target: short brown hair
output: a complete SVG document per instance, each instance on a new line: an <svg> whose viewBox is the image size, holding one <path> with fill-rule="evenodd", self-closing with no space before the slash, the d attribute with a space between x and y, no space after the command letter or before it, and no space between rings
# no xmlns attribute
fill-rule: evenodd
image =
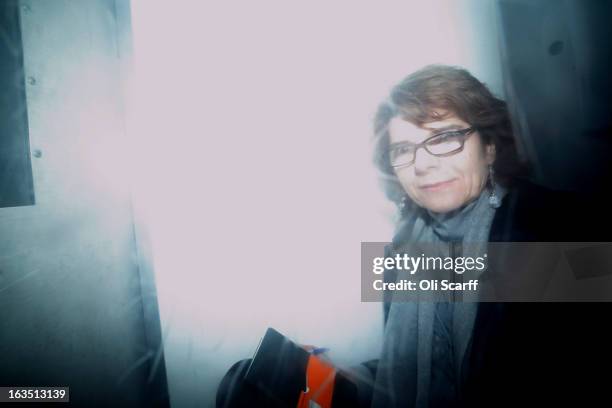
<svg viewBox="0 0 612 408"><path fill-rule="evenodd" d="M487 87L463 68L441 65L429 65L409 75L392 88L390 95L378 108L374 120L374 140L375 144L374 163L381 172L381 182L388 198L398 203L406 196L393 170L389 157L389 122L395 117L399 117L418 126L434 121L443 119L453 113L478 131L484 144L494 143L496 150L496 159L493 165L496 175L496 180L505 185L511 184L514 178L527 176L529 169L527 164L519 158L512 130L511 122L506 103L492 94Z"/></svg>

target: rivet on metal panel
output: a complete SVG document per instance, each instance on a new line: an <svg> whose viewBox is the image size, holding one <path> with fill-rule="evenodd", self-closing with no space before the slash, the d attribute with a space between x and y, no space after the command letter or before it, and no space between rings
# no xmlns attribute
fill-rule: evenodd
<svg viewBox="0 0 612 408"><path fill-rule="evenodd" d="M30 76L27 78L28 84L33 85L37 84L35 83L37 82L35 77L31 76Z"/></svg>
<svg viewBox="0 0 612 408"><path fill-rule="evenodd" d="M40 158L42 155L42 151L39 149L34 149L33 152L33 156L37 158Z"/></svg>
<svg viewBox="0 0 612 408"><path fill-rule="evenodd" d="M562 41L555 41L550 44L550 45L548 49L549 54L555 56L560 54L563 50L564 46L564 42Z"/></svg>

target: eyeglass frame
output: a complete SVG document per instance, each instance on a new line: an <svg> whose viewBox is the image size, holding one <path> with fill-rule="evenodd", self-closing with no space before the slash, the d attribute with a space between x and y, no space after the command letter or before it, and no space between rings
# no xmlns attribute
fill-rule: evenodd
<svg viewBox="0 0 612 408"><path fill-rule="evenodd" d="M391 167L395 169L409 166L413 164L416 160L416 156L418 149L423 148L430 154L437 157L445 157L453 155L461 152L464 148L465 143L468 137L477 130L475 127L469 127L464 129L456 129L444 131L433 135L429 137L422 142L414 145L414 153L413 160L409 163L402 164L398 165L391 163ZM460 138L461 145L456 149L450 152L445 153L441 154L432 153L427 147L429 141L437 137L443 136L448 133L452 133L454 132L460 133L462 137ZM391 156L391 148L388 155ZM392 161L390 157L389 160Z"/></svg>

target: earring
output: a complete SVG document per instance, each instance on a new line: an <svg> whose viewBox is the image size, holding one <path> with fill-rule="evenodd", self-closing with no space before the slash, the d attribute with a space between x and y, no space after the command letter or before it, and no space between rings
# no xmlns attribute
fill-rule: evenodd
<svg viewBox="0 0 612 408"><path fill-rule="evenodd" d="M501 204L501 201L499 197L496 192L496 186L494 178L494 173L493 166L489 164L489 178L490 188L489 203L492 208L499 208Z"/></svg>
<svg viewBox="0 0 612 408"><path fill-rule="evenodd" d="M398 205L399 210L400 214L403 214L404 210L406 206L408 197L407 196L403 196Z"/></svg>

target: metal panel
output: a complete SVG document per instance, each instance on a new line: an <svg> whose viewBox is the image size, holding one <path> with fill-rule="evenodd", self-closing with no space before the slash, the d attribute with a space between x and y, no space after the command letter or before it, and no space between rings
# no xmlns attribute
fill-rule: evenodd
<svg viewBox="0 0 612 408"><path fill-rule="evenodd" d="M125 169L129 163L124 127L121 41L117 34L117 9L114 1L26 0L20 6L26 76L33 78L26 85L31 145L41 153L33 159L33 175L37 193L36 206L0 209L0 354L1 358L0 383L4 385L70 386L70 400L78 406L166 406L168 402L160 370L152 374L151 367L164 367L149 331L151 312L145 321L139 261L144 259L136 243L128 180Z"/></svg>
<svg viewBox="0 0 612 408"><path fill-rule="evenodd" d="M554 188L590 192L603 192L612 173L609 161L612 145L610 141L612 104L612 84L609 73L609 66L612 59L612 27L609 23L612 6L611 2L585 2L577 0L554 1L540 0L499 0L498 7L504 57L503 63L507 94L516 128L536 171L536 181Z"/></svg>
<svg viewBox="0 0 612 408"><path fill-rule="evenodd" d="M16 0L0 1L0 87L1 91L0 96L0 208L34 204L34 196L27 122L27 114L24 85L23 62L21 32L19 23L18 4Z"/></svg>

